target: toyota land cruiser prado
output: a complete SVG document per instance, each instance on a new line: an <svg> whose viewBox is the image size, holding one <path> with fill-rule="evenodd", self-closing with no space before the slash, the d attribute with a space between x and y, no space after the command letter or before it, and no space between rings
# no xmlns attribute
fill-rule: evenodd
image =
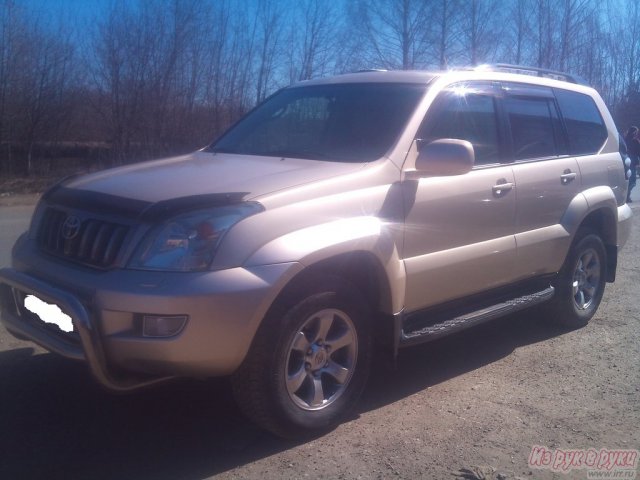
<svg viewBox="0 0 640 480"><path fill-rule="evenodd" d="M230 375L236 399L245 413L262 427L286 438L324 430L342 420L363 390L373 355L433 339L538 304L558 323L571 328L584 326L596 312L607 283L615 280L617 254L629 236L631 211L626 204L627 175L614 121L594 89L535 70L531 76L489 69L450 72L363 72L304 82L283 89L258 106L209 147L189 155L137 164L67 179L43 194L28 230L14 245L12 267L0 271L1 320L10 332L67 357L85 361L98 382L112 390L129 391L177 376L204 377Z"/></svg>

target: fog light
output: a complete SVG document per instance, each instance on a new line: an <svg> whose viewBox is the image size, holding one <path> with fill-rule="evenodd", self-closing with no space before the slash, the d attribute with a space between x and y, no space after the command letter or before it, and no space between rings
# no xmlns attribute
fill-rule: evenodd
<svg viewBox="0 0 640 480"><path fill-rule="evenodd" d="M143 315L143 336L148 337L168 337L173 336L180 332L186 323L188 316L169 316L147 315Z"/></svg>

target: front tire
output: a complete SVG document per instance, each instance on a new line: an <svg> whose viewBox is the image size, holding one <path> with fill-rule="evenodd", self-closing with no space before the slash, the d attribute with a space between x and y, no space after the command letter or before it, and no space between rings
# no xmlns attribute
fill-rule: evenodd
<svg viewBox="0 0 640 480"><path fill-rule="evenodd" d="M265 319L257 333L251 348L242 366L232 377L232 385L237 402L244 414L260 426L283 438L301 438L321 433L339 423L353 408L365 385L370 365L372 353L369 311L363 297L354 286L340 278L328 276L314 279L313 286L298 288L296 293L288 294L289 300L274 308Z"/></svg>
<svg viewBox="0 0 640 480"><path fill-rule="evenodd" d="M553 321L561 326L569 328L580 328L586 325L595 314L604 294L606 275L606 252L601 238L595 233L588 231L580 231L577 236L555 284L556 293L549 305L549 312Z"/></svg>

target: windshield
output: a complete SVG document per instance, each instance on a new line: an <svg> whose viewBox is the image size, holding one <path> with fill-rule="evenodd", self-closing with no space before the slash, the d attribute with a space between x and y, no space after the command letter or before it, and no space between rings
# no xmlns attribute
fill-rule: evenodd
<svg viewBox="0 0 640 480"><path fill-rule="evenodd" d="M352 162L368 162L384 156L394 144L426 90L426 85L389 83L381 84L365 83L361 84L336 84L299 87L285 89L273 96L245 117L214 144L211 150L215 152Z"/></svg>

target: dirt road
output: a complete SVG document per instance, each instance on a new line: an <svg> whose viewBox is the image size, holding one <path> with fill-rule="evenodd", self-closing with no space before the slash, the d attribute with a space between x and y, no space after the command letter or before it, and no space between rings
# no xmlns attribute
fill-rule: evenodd
<svg viewBox="0 0 640 480"><path fill-rule="evenodd" d="M282 442L260 431L243 419L234 405L227 381L184 381L129 396L115 396L101 390L92 381L85 367L45 352L0 331L0 479L109 479L302 478L484 478L588 478L585 470L563 474L530 468L527 461L533 444L562 449L602 448L639 449L640 441L640 203L633 205L637 216L631 241L622 253L617 283L608 286L599 313L586 328L568 333L548 326L534 313L520 314L402 353L395 371L385 364L377 365L355 417L320 439L302 443ZM27 207L1 207L0 212L0 265L7 264L10 244L27 222Z"/></svg>

